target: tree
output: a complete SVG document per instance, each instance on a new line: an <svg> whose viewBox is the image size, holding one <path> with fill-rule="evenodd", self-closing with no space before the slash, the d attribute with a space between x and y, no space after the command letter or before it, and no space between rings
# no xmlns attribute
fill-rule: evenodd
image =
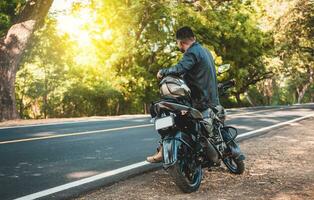
<svg viewBox="0 0 314 200"><path fill-rule="evenodd" d="M118 90L122 92L125 100L122 106L123 112L135 113L142 112L147 112L147 107L149 103L157 98L158 92L158 84L155 76L158 70L162 67L168 67L172 65L177 57L177 52L175 52L175 41L173 36L174 30L174 17L171 13L177 11L173 1L147 1L108 1L98 2L91 5L91 9L95 12L97 17L94 22L90 23L89 26L96 27L101 30L93 32L92 36L95 42L99 59L105 63L109 61L115 74L116 80L114 85ZM111 39L105 38L101 39L104 31L108 30L112 30L112 35ZM99 21L106 21L100 24Z"/></svg>
<svg viewBox="0 0 314 200"><path fill-rule="evenodd" d="M276 32L276 40L278 48L278 53L283 62L281 72L291 79L288 82L288 86L293 89L298 103L301 103L304 96L314 82L314 40L313 42L314 34L314 2L306 0L298 0L294 6L283 16L279 19Z"/></svg>
<svg viewBox="0 0 314 200"><path fill-rule="evenodd" d="M242 105L240 95L246 93L249 87L271 76L272 72L267 70L264 60L265 57L270 56L270 51L273 47L272 35L261 30L258 25L257 14L250 1L194 1L193 6L182 5L177 15L178 25L189 25L194 28L196 34L196 38L221 59L216 59L216 64L228 63L231 64L231 70L219 79L222 81L233 78L237 81L236 88L231 92L236 98L238 105Z"/></svg>
<svg viewBox="0 0 314 200"><path fill-rule="evenodd" d="M27 118L30 116L38 118L39 117L55 117L59 116L62 98L65 87L70 82L67 80L67 76L70 66L74 66L73 58L75 46L72 41L70 41L68 34L64 34L58 33L57 28L56 21L51 15L45 19L45 24L34 33L31 44L26 49L22 60L20 64L20 68L16 77L16 99L18 103L17 106L21 118ZM32 113L30 107L37 107L38 113Z"/></svg>
<svg viewBox="0 0 314 200"><path fill-rule="evenodd" d="M45 22L47 29L41 29L34 34L33 43L24 55L23 63L17 80L16 91L17 107L23 117L61 117L141 113L147 112L149 103L158 98L158 84L156 78L157 71L161 68L169 67L176 63L182 54L177 50L174 34L176 29L185 25L191 26L199 42L213 53L216 66L227 63L231 65L231 69L219 77L219 82L235 78L237 83L230 95L223 97L222 102L227 106L245 105L249 102L253 105L291 102L295 99L303 99L308 101L314 97L307 91L313 91L313 84L308 85L312 79L309 75L312 69L306 66L312 66L313 38L311 10L307 0L292 0L301 2L297 9L291 10L285 18L281 18L279 25L274 25L276 20L285 12L264 11L272 1L252 0L248 1L236 0L213 0L209 1L199 0L180 1L166 0L115 0L103 0L99 1L77 1L63 19L59 21L58 12L55 16L58 23L47 23L51 18ZM18 17L28 1L12 0L10 4L0 4L0 13L7 13L0 16L0 35L13 24L13 16ZM275 32L276 46L273 45L273 32ZM66 29L69 37L65 38L62 34ZM277 0L278 6L288 1ZM32 108L36 108L36 114L32 115ZM286 77L285 85L280 81ZM1 102L8 102L6 100L1 97ZM280 69L282 62L285 67ZM243 99L244 94L248 99ZM289 97L295 93L293 98ZM270 21L269 16L273 16Z"/></svg>
<svg viewBox="0 0 314 200"><path fill-rule="evenodd" d="M5 9L1 10L1 16L5 15L13 19L8 21L7 26L0 28L10 28L7 30L0 30L6 34L0 39L0 121L5 120L18 118L16 107L15 92L15 84L16 74L19 68L19 64L26 48L30 41L31 37L36 29L42 24L44 19L48 12L48 11L52 4L53 0L32 0L26 1L20 0L22 1L5 1L3 4L5 8L17 6L14 9L19 6L21 6L20 12L16 13L12 12L12 9Z"/></svg>

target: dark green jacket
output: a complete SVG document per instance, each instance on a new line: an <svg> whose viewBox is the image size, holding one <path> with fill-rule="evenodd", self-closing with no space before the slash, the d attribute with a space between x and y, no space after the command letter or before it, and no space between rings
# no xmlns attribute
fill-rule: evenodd
<svg viewBox="0 0 314 200"><path fill-rule="evenodd" d="M201 111L205 110L211 106L215 106L219 104L219 101L217 85L217 80L213 57L209 51L201 46L198 42L194 42L187 50L184 54L182 59L174 66L166 69L162 69L161 73L163 76L172 75L178 76L183 75L183 79L184 79L191 90L191 94L193 103L193 107Z"/></svg>

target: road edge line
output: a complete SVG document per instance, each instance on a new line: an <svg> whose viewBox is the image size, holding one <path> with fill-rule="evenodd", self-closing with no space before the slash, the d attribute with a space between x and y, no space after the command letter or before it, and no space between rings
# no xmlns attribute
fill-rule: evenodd
<svg viewBox="0 0 314 200"><path fill-rule="evenodd" d="M244 138L250 137L263 132L272 130L283 126L288 125L295 122L303 120L309 118L314 117L314 114L310 114L308 115L291 120L284 122L283 122L270 126L255 130L251 131L241 134L236 138L239 139L241 139L240 140Z"/></svg>
<svg viewBox="0 0 314 200"><path fill-rule="evenodd" d="M25 196L15 199L16 200L30 200L39 198L43 197L62 191L75 187L88 183L90 183L99 180L125 172L130 171L130 170L145 166L150 164L146 161L142 161L142 162L135 163L130 165L113 170L98 174L98 175L93 176L79 180L62 185L48 189L38 192Z"/></svg>

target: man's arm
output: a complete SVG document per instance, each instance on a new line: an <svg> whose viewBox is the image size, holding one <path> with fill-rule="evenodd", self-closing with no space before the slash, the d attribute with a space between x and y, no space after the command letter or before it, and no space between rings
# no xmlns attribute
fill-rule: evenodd
<svg viewBox="0 0 314 200"><path fill-rule="evenodd" d="M174 75L179 76L186 73L187 72L191 69L193 68L193 67L197 62L196 56L191 52L186 52L183 57L179 62L179 63L172 67L160 70L160 74L163 76Z"/></svg>

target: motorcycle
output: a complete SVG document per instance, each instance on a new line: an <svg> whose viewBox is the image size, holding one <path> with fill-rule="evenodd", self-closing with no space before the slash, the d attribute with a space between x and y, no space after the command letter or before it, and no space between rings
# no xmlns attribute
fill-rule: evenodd
<svg viewBox="0 0 314 200"><path fill-rule="evenodd" d="M167 76L162 79L160 83L160 91L162 98L158 101L151 104L151 113L155 126L155 130L161 135L161 147L163 151L163 167L172 177L177 186L185 193L190 193L198 190L202 180L203 172L203 168L210 168L220 166L221 160L230 172L236 174L243 174L245 167L244 160L244 156L235 140L237 136L237 129L230 126L226 126L224 122L225 118L225 112L221 109L212 107L212 124L203 119L202 113L193 107L191 102L190 90L183 80L179 77ZM222 95L228 89L234 85L234 81L230 81L218 85L219 94Z"/></svg>

